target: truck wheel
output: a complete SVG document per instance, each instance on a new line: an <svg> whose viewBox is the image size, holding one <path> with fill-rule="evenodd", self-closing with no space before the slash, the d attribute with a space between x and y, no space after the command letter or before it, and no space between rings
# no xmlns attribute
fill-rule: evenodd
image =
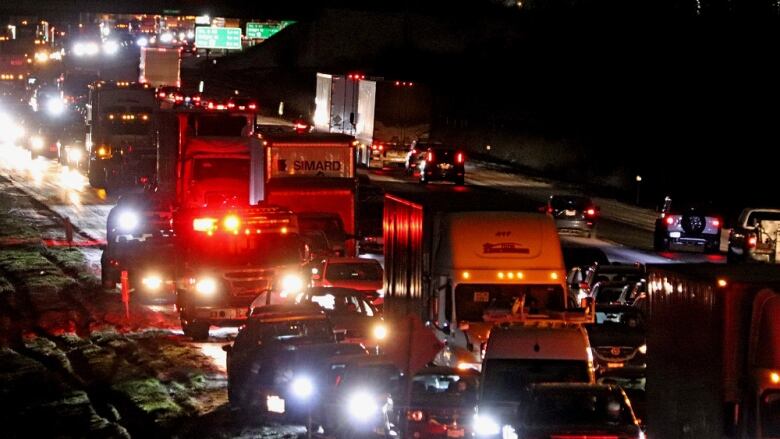
<svg viewBox="0 0 780 439"><path fill-rule="evenodd" d="M210 326L208 322L204 322L191 320L187 320L182 317L181 322L182 328L184 335L189 337L196 341L203 341L208 339Z"/></svg>

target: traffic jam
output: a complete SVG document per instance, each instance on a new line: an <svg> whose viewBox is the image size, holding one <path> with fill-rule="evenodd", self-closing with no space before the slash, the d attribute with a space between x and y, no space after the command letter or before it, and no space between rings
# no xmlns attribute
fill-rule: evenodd
<svg viewBox="0 0 780 439"><path fill-rule="evenodd" d="M316 73L308 78L316 107L310 117L285 114L269 100L235 90L211 92L192 63L229 57L198 43L194 17L121 19L114 13L77 27L95 27L95 34L62 32L42 20L12 19L14 32L0 39L0 230L0 314L1 318L0 411L12 437L224 437L595 439L780 438L780 208L746 207L732 223L713 205L666 196L655 211L644 212L646 249L619 243L614 226L625 206L603 196L539 184L527 193L484 181L489 177L516 179L476 158L462 144L432 137L431 92L426 83L350 73ZM115 74L111 69L121 63L132 66L131 74ZM122 61L97 60L118 53ZM51 425L33 425L44 415Z"/></svg>

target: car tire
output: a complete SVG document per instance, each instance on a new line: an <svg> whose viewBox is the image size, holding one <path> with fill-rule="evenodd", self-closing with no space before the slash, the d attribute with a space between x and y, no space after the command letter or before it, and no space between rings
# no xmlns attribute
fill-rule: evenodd
<svg viewBox="0 0 780 439"><path fill-rule="evenodd" d="M203 341L207 340L209 336L209 332L210 324L207 322L198 321L194 320L188 320L182 317L181 322L182 330L185 336L191 337L193 341Z"/></svg>

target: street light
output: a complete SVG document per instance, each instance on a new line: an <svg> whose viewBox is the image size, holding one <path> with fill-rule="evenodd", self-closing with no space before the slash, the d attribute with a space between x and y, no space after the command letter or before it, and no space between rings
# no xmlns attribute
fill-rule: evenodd
<svg viewBox="0 0 780 439"><path fill-rule="evenodd" d="M636 175L636 184L637 182L636 189L636 204L639 205L640 201L640 187L642 179L643 178L639 175Z"/></svg>

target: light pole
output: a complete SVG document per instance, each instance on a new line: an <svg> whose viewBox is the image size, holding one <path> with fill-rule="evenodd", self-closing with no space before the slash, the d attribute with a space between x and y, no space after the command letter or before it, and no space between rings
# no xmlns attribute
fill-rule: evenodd
<svg viewBox="0 0 780 439"><path fill-rule="evenodd" d="M640 189L642 178L640 175L636 175L636 204L639 205L640 201Z"/></svg>

